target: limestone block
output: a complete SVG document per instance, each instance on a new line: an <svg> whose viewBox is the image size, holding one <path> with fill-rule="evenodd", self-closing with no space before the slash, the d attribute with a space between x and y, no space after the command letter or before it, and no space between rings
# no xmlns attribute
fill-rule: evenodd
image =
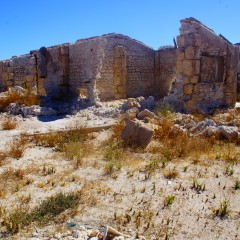
<svg viewBox="0 0 240 240"><path fill-rule="evenodd" d="M188 59L193 59L195 54L194 47L192 46L188 46L185 50L185 58Z"/></svg>
<svg viewBox="0 0 240 240"><path fill-rule="evenodd" d="M68 55L69 53L69 46L61 46L60 51L61 54L64 55Z"/></svg>
<svg viewBox="0 0 240 240"><path fill-rule="evenodd" d="M200 47L201 45L201 36L199 34L195 34L195 40L194 44L196 47Z"/></svg>
<svg viewBox="0 0 240 240"><path fill-rule="evenodd" d="M183 87L184 94L188 94L191 95L193 91L193 84L185 84Z"/></svg>
<svg viewBox="0 0 240 240"><path fill-rule="evenodd" d="M184 51L182 51L179 49L177 49L176 54L177 59L180 60L180 61L184 59Z"/></svg>
<svg viewBox="0 0 240 240"><path fill-rule="evenodd" d="M3 81L7 81L9 78L9 76L7 72L3 72L2 75L2 79Z"/></svg>
<svg viewBox="0 0 240 240"><path fill-rule="evenodd" d="M32 81L30 82L26 82L26 86L29 90L30 89L34 87L34 82Z"/></svg>
<svg viewBox="0 0 240 240"><path fill-rule="evenodd" d="M6 82L7 87L9 87L14 86L14 82L12 80L10 81L11 80L7 81Z"/></svg>
<svg viewBox="0 0 240 240"><path fill-rule="evenodd" d="M200 60L194 60L194 74L198 75L199 73L200 75Z"/></svg>
<svg viewBox="0 0 240 240"><path fill-rule="evenodd" d="M140 112L137 116L137 118L141 120L145 118L146 117L151 119L152 118L156 118L157 116L152 112L147 109L144 109L144 110Z"/></svg>
<svg viewBox="0 0 240 240"><path fill-rule="evenodd" d="M191 76L193 74L193 70L192 61L190 60L184 60L183 63L182 68L183 68L182 70L184 75L189 76Z"/></svg>
<svg viewBox="0 0 240 240"><path fill-rule="evenodd" d="M36 64L36 60L35 57L30 57L28 60L31 65L35 65Z"/></svg>
<svg viewBox="0 0 240 240"><path fill-rule="evenodd" d="M188 101L184 104L185 109L189 112L193 112L191 113L196 112L197 112L197 108L198 110L196 102L192 100Z"/></svg>
<svg viewBox="0 0 240 240"><path fill-rule="evenodd" d="M141 123L141 121L132 121L127 119L125 120L126 124L126 127L124 128L122 133L121 136L124 142L130 145L136 146L144 148L149 144L153 136L154 131L146 126L145 124Z"/></svg>
<svg viewBox="0 0 240 240"><path fill-rule="evenodd" d="M126 89L126 85L118 85L117 88L117 93L120 93L121 95L125 93Z"/></svg>
<svg viewBox="0 0 240 240"><path fill-rule="evenodd" d="M194 84L198 82L199 78L199 76L197 75L195 75L190 78L190 83L193 83Z"/></svg>
<svg viewBox="0 0 240 240"><path fill-rule="evenodd" d="M25 77L24 75L24 80L28 82L29 82L33 81L35 77L31 75L26 75Z"/></svg>
<svg viewBox="0 0 240 240"><path fill-rule="evenodd" d="M190 83L190 77L184 77L183 80L184 80L183 83L186 84Z"/></svg>
<svg viewBox="0 0 240 240"><path fill-rule="evenodd" d="M184 36L177 36L177 44L179 47L183 47L185 43L184 42Z"/></svg>
<svg viewBox="0 0 240 240"><path fill-rule="evenodd" d="M132 107L134 108L131 108L126 111L124 116L126 116L124 117L131 120L135 118L136 118L138 113L139 113L139 111L137 107Z"/></svg>

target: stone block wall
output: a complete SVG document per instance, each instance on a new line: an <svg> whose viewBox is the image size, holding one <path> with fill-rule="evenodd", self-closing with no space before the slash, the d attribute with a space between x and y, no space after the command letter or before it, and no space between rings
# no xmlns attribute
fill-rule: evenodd
<svg viewBox="0 0 240 240"><path fill-rule="evenodd" d="M154 57L155 51L141 43L122 35L118 34L114 34L112 35L106 36L107 43L104 50L104 58L101 65L100 76L97 80L97 89L100 91L99 96L101 100L107 100L111 99L128 97L147 96L154 94Z"/></svg>
<svg viewBox="0 0 240 240"><path fill-rule="evenodd" d="M120 34L109 34L98 37L79 40L73 43L64 44L32 51L28 54L5 61L0 61L0 91L4 91L10 87L18 85L28 89L37 88L38 94L42 96L50 96L64 101L64 97L84 94L92 103L108 100L151 95L162 98L176 106L178 110L190 112L202 111L207 112L212 109L225 106L230 107L234 106L237 94L237 77L240 72L240 47L229 43L224 37L216 35L212 30L193 18L181 20L180 34L177 38L178 49L166 47L156 51L140 42Z"/></svg>
<svg viewBox="0 0 240 240"><path fill-rule="evenodd" d="M181 20L180 36L177 37L177 42L178 46L177 53L177 63L176 80L173 84L169 94L165 99L167 101L172 103L180 110L184 110L190 112L202 111L207 112L212 109L224 107L232 107L235 105L236 97L236 78L237 76L238 54L234 45L230 44L223 38L217 35L211 30L195 19L191 18Z"/></svg>
<svg viewBox="0 0 240 240"><path fill-rule="evenodd" d="M176 53L177 49L172 47L173 48L164 48L157 51L156 50L155 57L155 95L160 98L167 96L169 92L173 82L175 81L176 77Z"/></svg>
<svg viewBox="0 0 240 240"><path fill-rule="evenodd" d="M31 89L36 86L36 64L35 59L31 54L27 54L19 57L15 57L10 60L8 60L0 62L0 87L1 91L7 90L8 87L19 86L20 86L27 89Z"/></svg>

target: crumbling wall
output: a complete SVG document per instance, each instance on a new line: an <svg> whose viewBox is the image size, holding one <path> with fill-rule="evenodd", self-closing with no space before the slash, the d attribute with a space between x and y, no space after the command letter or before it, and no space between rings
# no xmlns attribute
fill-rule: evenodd
<svg viewBox="0 0 240 240"><path fill-rule="evenodd" d="M100 71L100 76L97 80L97 87L99 90L99 96L101 100L106 100L111 99L128 97L147 96L154 94L154 57L155 51L141 43L122 35L118 34L114 34L112 35L106 36L107 44L104 50L104 58L102 63L102 67Z"/></svg>
<svg viewBox="0 0 240 240"><path fill-rule="evenodd" d="M70 71L70 82L71 90L77 94L83 89L87 90L88 97L90 101L94 102L98 100L96 85L97 80L100 78L100 71L102 67L102 62L105 55L104 51L106 43L106 39L102 37L98 37L94 38L80 40L69 46Z"/></svg>
<svg viewBox="0 0 240 240"><path fill-rule="evenodd" d="M167 47L169 48L163 48L155 52L155 93L156 97L162 98L168 95L169 92L173 82L175 81L176 77L176 48L172 47L172 48Z"/></svg>
<svg viewBox="0 0 240 240"><path fill-rule="evenodd" d="M20 86L27 89L31 89L34 87L36 87L36 64L35 57L30 54L28 54L20 57L16 57L12 59L13 77L13 85L16 86Z"/></svg>
<svg viewBox="0 0 240 240"><path fill-rule="evenodd" d="M172 103L180 110L185 110L189 112L193 112L202 111L206 112L212 109L223 107L232 107L235 105L236 97L236 89L237 65L238 63L235 45L230 44L223 38L218 36L211 30L195 19L191 18L181 20L180 36L177 37L178 50L177 51L177 73L176 80L173 84L168 97L165 98L165 100Z"/></svg>
<svg viewBox="0 0 240 240"><path fill-rule="evenodd" d="M8 60L0 62L0 87L1 91L5 91L8 87L19 86L20 86L27 89L31 89L35 87L36 87L36 65L35 58L31 54L27 54L19 57L15 57L10 60Z"/></svg>

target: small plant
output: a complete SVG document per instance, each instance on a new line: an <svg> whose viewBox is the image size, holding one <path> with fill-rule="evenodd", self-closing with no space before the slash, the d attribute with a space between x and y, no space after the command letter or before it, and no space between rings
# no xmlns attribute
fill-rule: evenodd
<svg viewBox="0 0 240 240"><path fill-rule="evenodd" d="M167 195L166 197L165 195L164 203L164 207L168 207L168 206L172 205L175 199L175 196L173 195Z"/></svg>
<svg viewBox="0 0 240 240"><path fill-rule="evenodd" d="M233 175L234 171L232 163L231 165L227 165L225 168L225 170L224 174L229 176Z"/></svg>
<svg viewBox="0 0 240 240"><path fill-rule="evenodd" d="M13 141L8 151L8 156L10 157L19 159L20 158L23 156L26 149L27 144L27 140L23 137L20 138L20 139L14 142Z"/></svg>
<svg viewBox="0 0 240 240"><path fill-rule="evenodd" d="M10 118L7 118L3 121L2 125L2 129L5 130L12 130L16 128L17 126L17 121Z"/></svg>
<svg viewBox="0 0 240 240"><path fill-rule="evenodd" d="M119 141L115 141L111 140L109 141L104 154L104 159L105 157L106 161L115 161L119 159L123 154L123 149L121 143Z"/></svg>
<svg viewBox="0 0 240 240"><path fill-rule="evenodd" d="M205 183L200 183L195 179L194 178L192 185L192 189L196 190L198 193L205 191Z"/></svg>
<svg viewBox="0 0 240 240"><path fill-rule="evenodd" d="M184 173L185 171L186 173L189 166L184 166L183 169Z"/></svg>
<svg viewBox="0 0 240 240"><path fill-rule="evenodd" d="M240 188L240 181L236 180L235 183L234 188L236 189L234 190L239 190Z"/></svg>
<svg viewBox="0 0 240 240"><path fill-rule="evenodd" d="M16 103L20 105L30 106L33 105L39 105L40 103L40 99L37 95L30 91L21 92L15 91L10 89L6 94L4 98L0 98L0 110L1 110L5 108L10 104L12 103Z"/></svg>
<svg viewBox="0 0 240 240"><path fill-rule="evenodd" d="M107 162L105 166L105 170L106 174L112 174L114 171L114 162L112 161L108 161L110 162Z"/></svg>
<svg viewBox="0 0 240 240"><path fill-rule="evenodd" d="M43 170L42 171L45 176L50 175L56 172L55 168L52 166L48 166L48 168L45 164L43 167Z"/></svg>
<svg viewBox="0 0 240 240"><path fill-rule="evenodd" d="M145 167L145 170L149 176L150 178L150 175L154 173L159 167L159 159L155 158L151 158L149 162Z"/></svg>
<svg viewBox="0 0 240 240"><path fill-rule="evenodd" d="M155 111L158 116L168 117L169 116L172 114L173 114L174 110L173 106L170 104L166 102L161 101L157 103L156 106Z"/></svg>
<svg viewBox="0 0 240 240"><path fill-rule="evenodd" d="M9 231L13 233L17 232L24 227L29 225L33 222L45 223L51 220L58 215L68 209L73 209L77 207L79 203L80 197L78 192L74 192L66 193L61 192L44 200L37 206L31 211L25 207L22 206L15 209L9 214L5 214L3 224L7 229Z"/></svg>
<svg viewBox="0 0 240 240"><path fill-rule="evenodd" d="M167 169L169 170L164 173L164 177L168 179L174 179L178 177L179 176L179 172L174 168L172 169Z"/></svg>
<svg viewBox="0 0 240 240"><path fill-rule="evenodd" d="M214 211L215 216L217 216L221 218L227 217L230 213L230 208L229 210L230 204L228 199L227 201L226 197L222 202L221 200L219 207L216 209Z"/></svg>

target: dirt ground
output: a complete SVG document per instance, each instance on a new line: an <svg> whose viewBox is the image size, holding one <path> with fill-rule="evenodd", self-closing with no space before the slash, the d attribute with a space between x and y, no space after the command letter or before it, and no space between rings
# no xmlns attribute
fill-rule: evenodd
<svg viewBox="0 0 240 240"><path fill-rule="evenodd" d="M25 205L32 208L44 199L60 191L66 192L80 190L82 191L82 200L77 210L72 214L61 215L60 221L37 228L40 233L51 239L56 232L65 232L70 231L65 224L70 221L95 226L102 226L109 225L132 236L141 234L147 239L236 239L240 239L240 191L235 185L239 180L240 168L239 161L230 163L221 159L221 147L210 160L201 156L195 160L187 157L167 162L156 163L155 159L160 158L160 153L153 150L159 143L155 140L144 150L137 149L133 150L126 148L122 154L119 165L110 166L106 159L106 145L108 140L112 135L112 129L92 133L88 141L91 150L82 160L80 166L76 167L75 161L70 161L60 152L53 147L38 146L33 142L28 143L23 155L19 159L7 156L0 167L0 205L3 210L10 212L19 205ZM80 123L86 126L95 126L98 119L92 121L77 115L60 118L23 118L19 116L9 117L17 121L16 129L9 130L0 130L0 150L4 151L18 140L22 133L32 135L50 131L63 130ZM23 229L19 233L9 236L2 234L3 239L26 239L33 237L34 225ZM227 213L221 217L216 211L220 208L221 203L227 204ZM101 118L101 125L112 124L118 120L114 118L105 120ZM20 176L6 177L8 172L15 172L21 170ZM6 120L6 114L0 114L0 125ZM236 145L234 151L240 151ZM6 230L2 228L2 233Z"/></svg>

